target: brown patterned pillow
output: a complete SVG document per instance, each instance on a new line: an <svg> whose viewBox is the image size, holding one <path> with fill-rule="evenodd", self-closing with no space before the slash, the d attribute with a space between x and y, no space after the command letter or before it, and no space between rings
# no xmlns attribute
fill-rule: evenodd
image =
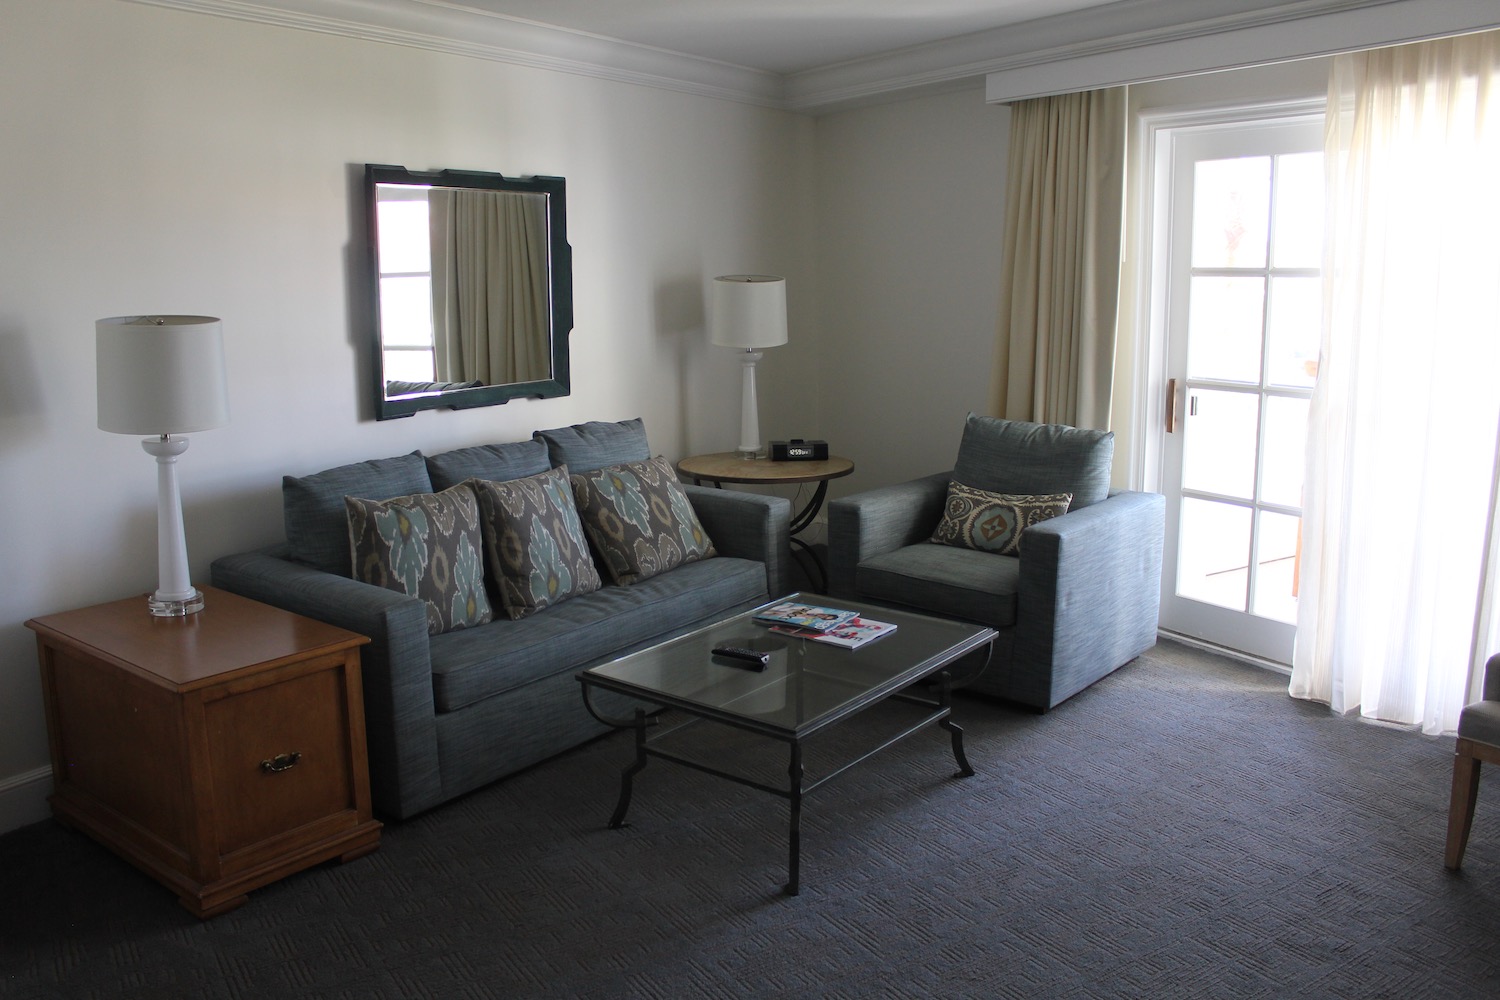
<svg viewBox="0 0 1500 1000"><path fill-rule="evenodd" d="M682 564L707 558L716 554L668 460L659 456L647 461L614 465L570 477L583 527L614 583L625 585L641 581Z"/></svg>
<svg viewBox="0 0 1500 1000"><path fill-rule="evenodd" d="M509 618L517 620L570 597L595 591L602 585L577 514L566 466L521 479L501 483L475 479L467 481L477 494L481 510L487 558L498 589L501 605Z"/></svg>
<svg viewBox="0 0 1500 1000"><path fill-rule="evenodd" d="M1072 494L1023 495L990 493L954 481L950 482L942 520L931 538L933 542L1006 555L1018 555L1021 535L1026 527L1066 513L1072 500Z"/></svg>
<svg viewBox="0 0 1500 1000"><path fill-rule="evenodd" d="M378 501L345 496L353 579L425 600L429 635L486 623L494 617L484 586L478 505L473 491L461 484L439 493L409 495Z"/></svg>

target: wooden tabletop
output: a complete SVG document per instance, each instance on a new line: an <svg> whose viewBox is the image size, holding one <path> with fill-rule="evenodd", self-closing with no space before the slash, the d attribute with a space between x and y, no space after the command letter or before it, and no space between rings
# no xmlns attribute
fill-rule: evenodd
<svg viewBox="0 0 1500 1000"><path fill-rule="evenodd" d="M158 684L179 690L189 690L226 679L236 672L267 668L317 652L332 652L368 642L363 636L204 585L205 609L195 614L181 617L152 617L144 595L106 604L35 618L24 623L39 635L61 644L85 647L109 662Z"/></svg>
<svg viewBox="0 0 1500 1000"><path fill-rule="evenodd" d="M805 460L775 461L766 458L746 459L733 452L723 452L689 457L680 461L676 467L682 474L697 480L749 484L805 483L825 481L849 475L854 471L854 462L845 458L831 455L827 460L809 461Z"/></svg>

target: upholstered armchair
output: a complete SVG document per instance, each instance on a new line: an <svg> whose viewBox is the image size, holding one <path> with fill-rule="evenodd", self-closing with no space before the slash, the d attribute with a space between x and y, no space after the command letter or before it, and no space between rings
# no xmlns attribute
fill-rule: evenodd
<svg viewBox="0 0 1500 1000"><path fill-rule="evenodd" d="M1000 633L992 661L970 688L1046 711L1134 658L1156 641L1164 531L1164 498L1157 494L1109 491L1113 433L969 415L954 470L832 501L828 506L830 591L875 616L874 606L885 605L988 625ZM976 509L975 490L1028 499L997 520ZM1019 551L1002 555L991 542L1011 530ZM1071 501L1061 516L1045 500L1058 494L1071 494ZM942 524L949 544L931 541Z"/></svg>
<svg viewBox="0 0 1500 1000"><path fill-rule="evenodd" d="M1500 765L1500 653L1490 657L1486 664L1481 700L1465 706L1461 711L1457 731L1445 857L1445 866L1453 871L1460 868L1470 832L1477 796L1481 761Z"/></svg>

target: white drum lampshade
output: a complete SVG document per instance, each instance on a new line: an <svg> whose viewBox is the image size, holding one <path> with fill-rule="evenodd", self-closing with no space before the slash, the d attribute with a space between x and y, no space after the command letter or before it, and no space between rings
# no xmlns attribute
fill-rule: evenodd
<svg viewBox="0 0 1500 1000"><path fill-rule="evenodd" d="M787 328L785 278L778 276L745 274L720 276L714 279L708 324L711 343L742 350L742 406L740 440L737 452L744 458L758 457L761 445L759 428L755 369L763 349L787 344Z"/></svg>
<svg viewBox="0 0 1500 1000"><path fill-rule="evenodd" d="M98 427L113 433L148 435L141 443L158 462L158 589L147 601L152 614L165 617L192 614L203 608L203 596L190 582L175 459L187 449L188 439L177 435L220 427L228 422L228 398L221 321L214 317L158 315L107 318L96 322Z"/></svg>

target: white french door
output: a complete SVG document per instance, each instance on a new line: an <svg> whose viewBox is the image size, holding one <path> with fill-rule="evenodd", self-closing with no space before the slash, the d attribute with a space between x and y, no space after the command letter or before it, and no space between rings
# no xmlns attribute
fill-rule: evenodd
<svg viewBox="0 0 1500 1000"><path fill-rule="evenodd" d="M1295 633L1305 437L1309 400L1317 371L1321 301L1322 186L1322 115L1294 117L1168 127L1157 130L1154 164L1158 223L1154 231L1152 319L1164 364L1167 401L1159 429L1160 487L1168 499L1161 628L1289 665Z"/></svg>

